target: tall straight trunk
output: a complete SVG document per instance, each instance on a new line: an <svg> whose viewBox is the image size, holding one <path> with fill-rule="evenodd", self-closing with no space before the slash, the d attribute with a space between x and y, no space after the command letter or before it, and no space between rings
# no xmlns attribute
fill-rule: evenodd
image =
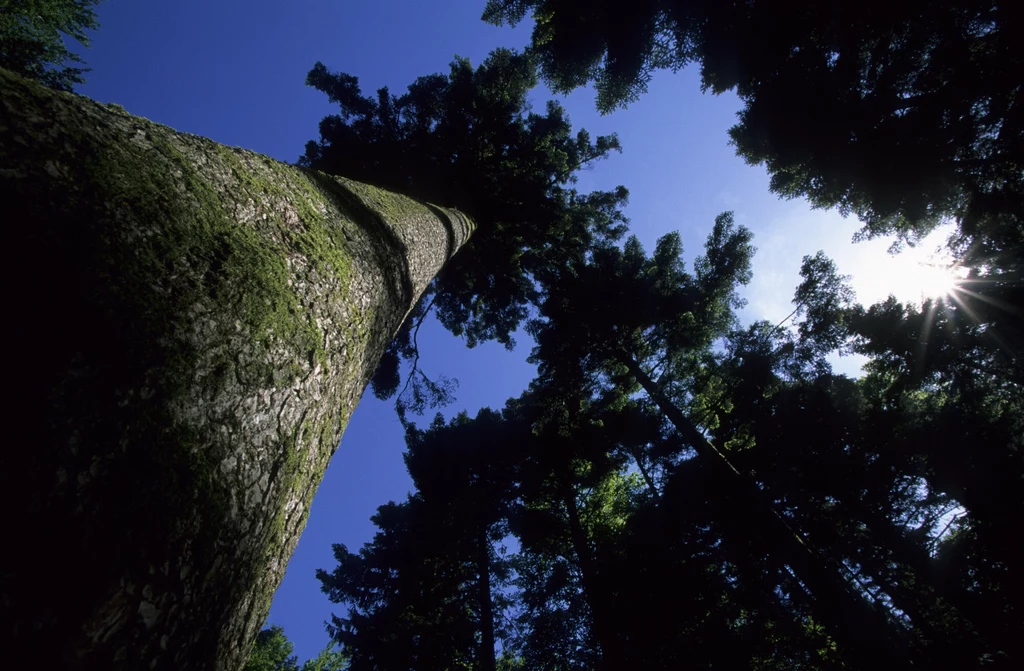
<svg viewBox="0 0 1024 671"><path fill-rule="evenodd" d="M599 575L597 564L581 520L574 490L567 465L559 476L563 502L566 506L570 533L570 540L578 559L586 600L591 609L594 628L602 653L602 670L607 671L619 671L624 668L624 653L612 620L613 617L606 590Z"/></svg>
<svg viewBox="0 0 1024 671"><path fill-rule="evenodd" d="M978 619L978 613L971 607L970 594L954 585L949 584L936 575L935 562L929 555L925 548L913 542L890 520L871 507L857 504L850 509L849 516L865 523L871 536L877 539L877 543L887 549L893 561L899 565L911 578L919 597L931 605L942 604L944 608L957 611L950 616L956 620L962 620L957 626L974 630L979 630L972 621Z"/></svg>
<svg viewBox="0 0 1024 671"><path fill-rule="evenodd" d="M878 661L880 654L890 660L912 663L904 649L895 640L884 615L875 610L853 591L840 574L839 569L810 547L774 509L771 503L755 484L739 472L728 460L667 397L661 389L629 354L621 353L618 358L689 444L695 449L722 491L723 500L732 499L736 506L722 505L724 516L723 523L735 530L751 534L760 541L770 559L783 562L808 589L813 597L815 612L844 645L845 655L858 666L866 666Z"/></svg>
<svg viewBox="0 0 1024 671"><path fill-rule="evenodd" d="M495 671L496 667L494 623L490 575L491 571L490 560L490 542L485 525L478 533L478 574L479 588L481 641L480 652L480 671Z"/></svg>
<svg viewBox="0 0 1024 671"><path fill-rule="evenodd" d="M237 670L243 663L304 525L310 502L341 434L386 346L421 293L474 229L468 217L359 183L315 173L171 129L72 94L57 93L0 70L0 205L3 209L8 297L8 447L0 453L0 489L11 520L0 575L0 624L18 668Z"/></svg>
<svg viewBox="0 0 1024 671"><path fill-rule="evenodd" d="M920 550L901 534L892 523L872 509L860 516L867 524L866 530L874 545L885 549L886 558L869 550L857 556L857 560L892 600L893 606L907 615L912 625L927 639L928 655L936 662L967 669L971 663L997 648L958 606L945 597L916 566L905 560L907 549ZM858 517L856 511L850 517Z"/></svg>
<svg viewBox="0 0 1024 671"><path fill-rule="evenodd" d="M1014 624L1014 619L978 600L978 593L972 593L940 573L940 562L930 556L927 550L906 537L903 531L873 508L855 501L850 509L849 516L864 522L872 534L890 551L893 560L902 566L910 575L919 601L927 608L939 608L945 611L940 618L944 625L956 631L958 636L966 635L973 638L972 644L998 651L988 656L1008 665L1007 659L1021 659L1024 655L1024 647L1020 633L1021 627ZM880 473L893 466L893 459L874 464ZM1024 599L1004 598L1006 603L1024 603ZM1020 517L1008 512L1003 515L1008 521Z"/></svg>

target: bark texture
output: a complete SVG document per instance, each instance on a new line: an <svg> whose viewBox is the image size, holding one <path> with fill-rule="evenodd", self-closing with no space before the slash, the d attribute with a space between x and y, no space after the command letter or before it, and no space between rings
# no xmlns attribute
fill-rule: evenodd
<svg viewBox="0 0 1024 671"><path fill-rule="evenodd" d="M3 219L8 325L11 429L0 466L3 503L14 515L7 536L14 542L0 564L0 612L17 661L24 655L34 668L235 670L241 666L304 526L311 499L380 355L423 290L473 231L466 216L359 183L316 173L171 129L78 96L57 93L0 70L0 206Z"/></svg>

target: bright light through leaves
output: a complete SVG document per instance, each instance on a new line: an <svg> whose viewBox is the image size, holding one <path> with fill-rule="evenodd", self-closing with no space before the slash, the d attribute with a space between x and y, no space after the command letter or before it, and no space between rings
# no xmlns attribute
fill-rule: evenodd
<svg viewBox="0 0 1024 671"><path fill-rule="evenodd" d="M941 298L953 292L965 276L962 268L938 263L919 266L917 277L911 277L908 281L916 284L922 298Z"/></svg>
<svg viewBox="0 0 1024 671"><path fill-rule="evenodd" d="M959 266L949 258L948 254L941 255L927 252L920 248L904 250L898 258L900 263L887 271L893 274L886 279L890 285L892 293L907 300L923 302L929 299L941 299L953 293L968 274L967 269Z"/></svg>

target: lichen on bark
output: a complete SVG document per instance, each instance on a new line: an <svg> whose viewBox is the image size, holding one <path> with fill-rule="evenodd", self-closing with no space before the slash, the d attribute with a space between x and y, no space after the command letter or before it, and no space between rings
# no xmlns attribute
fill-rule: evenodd
<svg viewBox="0 0 1024 671"><path fill-rule="evenodd" d="M2 457L4 502L22 512L10 533L27 541L0 572L0 610L18 645L66 668L237 669L262 621L303 526L312 497L349 417L388 342L426 286L471 233L474 224L465 216L360 183L302 169L171 129L71 94L57 93L0 70L0 202L3 209L11 314L16 315L11 379L18 381L13 445Z"/></svg>

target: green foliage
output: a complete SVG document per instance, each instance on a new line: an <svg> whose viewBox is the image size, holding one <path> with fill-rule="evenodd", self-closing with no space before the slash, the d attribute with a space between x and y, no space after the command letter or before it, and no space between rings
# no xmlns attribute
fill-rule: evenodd
<svg viewBox="0 0 1024 671"><path fill-rule="evenodd" d="M346 671L349 667L349 655L344 651L335 649L330 645L316 655L317 656L306 661L303 665L301 671Z"/></svg>
<svg viewBox="0 0 1024 671"><path fill-rule="evenodd" d="M330 644L315 657L304 662L300 667L297 662L297 657L293 654L293 645L280 626L273 625L258 634L253 648L242 671L346 671L348 667L348 654L335 648Z"/></svg>
<svg viewBox="0 0 1024 671"><path fill-rule="evenodd" d="M786 197L806 196L816 207L835 207L862 219L866 236L895 232L912 240L948 216L957 219L970 240L998 237L1020 229L1024 188L1024 122L1019 110L1024 56L1018 37L1024 24L1009 4L993 0L935 3L924 0L834 4L805 0L783 4L765 1L726 3L696 0L623 2L570 0L488 0L484 20L516 24L532 12L535 23L531 48L553 90L565 92L594 81L599 109L606 112L639 98L655 70L700 64L704 89L720 93L734 88L745 105L738 124L729 132L739 154L751 163L767 165L773 191Z"/></svg>
<svg viewBox="0 0 1024 671"><path fill-rule="evenodd" d="M475 582L475 563L464 559L455 547L448 546L453 535L430 517L422 497L414 496L402 504L391 503L380 507L373 521L381 530L358 554L349 552L343 545L334 545L334 551L338 566L331 572L317 570L317 576L331 602L349 604L348 617L334 616L328 630L351 656L350 670L385 668L467 668L477 654L474 610L475 592L467 587Z"/></svg>
<svg viewBox="0 0 1024 671"><path fill-rule="evenodd" d="M796 290L793 301L797 306L795 313L805 318L799 325L800 341L813 345L819 354L825 354L839 349L844 343L846 334L845 321L855 299L855 294L848 284L850 277L838 274L835 264L820 251L814 256L805 256L800 271L803 280Z"/></svg>
<svg viewBox="0 0 1024 671"><path fill-rule="evenodd" d="M293 654L293 645L287 638L282 627L276 625L261 631L257 636L253 649L244 667L244 671L299 671L297 659Z"/></svg>
<svg viewBox="0 0 1024 671"><path fill-rule="evenodd" d="M649 256L633 238L622 247L597 245L575 262L543 276L543 302L530 327L538 342L531 356L540 373L524 396L509 401L503 412L436 420L426 431L409 426L407 464L417 486L418 523L382 536L415 548L377 565L379 572L420 583L424 564L434 576L461 575L430 584L440 590L427 605L407 605L428 623L438 604L459 604L459 612L474 612L472 554L480 527L488 528L491 544L511 534L515 551L502 565L507 600L491 599L505 657L494 668L594 669L705 667L776 669L835 669L864 665L884 646L922 666L966 668L1007 662L1017 645L1011 631L1019 590L1011 570L1021 562L1007 521L1018 519L1019 495L1019 436L1024 434L1019 392L988 379L970 383L971 362L953 362L923 388L897 348L912 312L895 304L863 310L832 262L821 254L805 258L792 323L736 326L737 287L750 279L751 236L720 216L691 275L683 264L678 236L665 236ZM859 382L834 375L824 358L837 346L876 351L876 371ZM397 631L393 625L349 629L353 642ZM628 360L651 372L643 387L652 397L639 397ZM706 447L692 450L701 440L728 456L728 469L715 466ZM685 412L701 429L685 429L671 414ZM779 534L795 533L804 559ZM347 587L352 594L372 583L358 578ZM469 618L461 624L480 631L482 621ZM784 526L769 523L776 510Z"/></svg>
<svg viewBox="0 0 1024 671"><path fill-rule="evenodd" d="M348 617L335 617L329 631L352 655L352 669L377 668L495 668L495 641L507 636L502 623L493 614L504 609L507 600L501 589L509 577L507 566L496 544L504 535L513 469L509 431L500 414L484 409L472 421L464 413L447 424L439 415L426 431L408 424L406 463L419 491L404 503L382 506L374 520L381 532L356 555L342 546L334 546L338 565L332 572L318 571L318 576L332 601L349 605Z"/></svg>
<svg viewBox="0 0 1024 671"><path fill-rule="evenodd" d="M724 335L735 325L734 309L742 304L737 294L738 286L750 280L750 264L754 251L749 230L735 225L730 212L717 217L703 254L694 261L695 273L686 273L680 236L674 232L660 239L653 254L648 258L638 240L630 238L622 249L608 245L595 248L590 258L563 268L545 277L546 292L537 317L528 324L528 330L538 342L530 360L536 363L541 377L569 389L588 390L586 379L597 380L602 374L621 375L625 354L638 360L657 359L664 375L681 381L691 377L715 340Z"/></svg>
<svg viewBox="0 0 1024 671"><path fill-rule="evenodd" d="M514 275L530 284L515 300L537 308L527 321L539 377L503 410L408 428L407 466L418 490L406 503L381 507L378 536L356 556L341 548L335 573L320 575L332 599L351 605L334 630L366 668L676 668L835 669L867 666L881 655L920 667L959 668L1004 664L1020 650L1010 623L1019 621L1021 555L1011 523L1021 517L1020 314L1005 307L1019 298L1020 235L1012 225L1011 144L995 140L991 123L1014 129L1006 97L990 96L1000 111L953 119L941 110L959 110L948 89L1006 50L1004 13L986 28L971 23L973 8L921 10L921 25L907 25L909 2L863 18L834 10L845 29L841 41L818 7L797 5L791 26L782 26L766 4L508 2L489 2L488 17L516 21L535 11L534 45L531 57L563 91L597 78L599 99L612 106L635 97L652 69L701 60L708 89L737 88L747 107L733 137L748 159L768 162L777 191L859 214L872 234L893 230L911 239L943 216L957 216L974 284L954 300L905 307L894 300L864 309L833 262L821 254L804 258L790 322L738 325L739 288L751 280L752 237L726 213L717 218L703 252L687 270L679 234L663 236L649 255L634 237L619 245L625 192L589 194L528 189L490 213L465 195L404 173L400 186L482 217L481 240L523 230L500 222L506 212L540 212L564 238L516 237ZM466 112L438 114L455 82L475 82L468 66L426 81L406 97L361 98L353 78L332 79L345 137L371 138L387 154L391 119L436 119L435 130ZM402 141L422 136L434 155L454 157L440 170L488 172L493 154L441 150L447 140L403 131ZM833 374L826 357L836 350L870 354L869 375L859 382ZM497 294L475 294L473 271L456 292L484 311ZM975 49L979 62L960 66L948 60L951 43ZM392 346L396 359L415 348L415 326ZM997 167L985 176L966 167L977 156ZM1007 74L1001 63L966 98ZM501 268L511 246L487 260ZM480 193L508 196L483 180ZM799 118L803 137L788 125ZM498 640L504 655L489 654Z"/></svg>
<svg viewBox="0 0 1024 671"><path fill-rule="evenodd" d="M99 28L94 8L101 0L0 0L0 67L40 82L56 90L71 91L75 85L85 82L82 76L88 69L74 66L83 62L81 58L67 49L64 41L65 36L73 38L85 46L90 46L87 31Z"/></svg>

